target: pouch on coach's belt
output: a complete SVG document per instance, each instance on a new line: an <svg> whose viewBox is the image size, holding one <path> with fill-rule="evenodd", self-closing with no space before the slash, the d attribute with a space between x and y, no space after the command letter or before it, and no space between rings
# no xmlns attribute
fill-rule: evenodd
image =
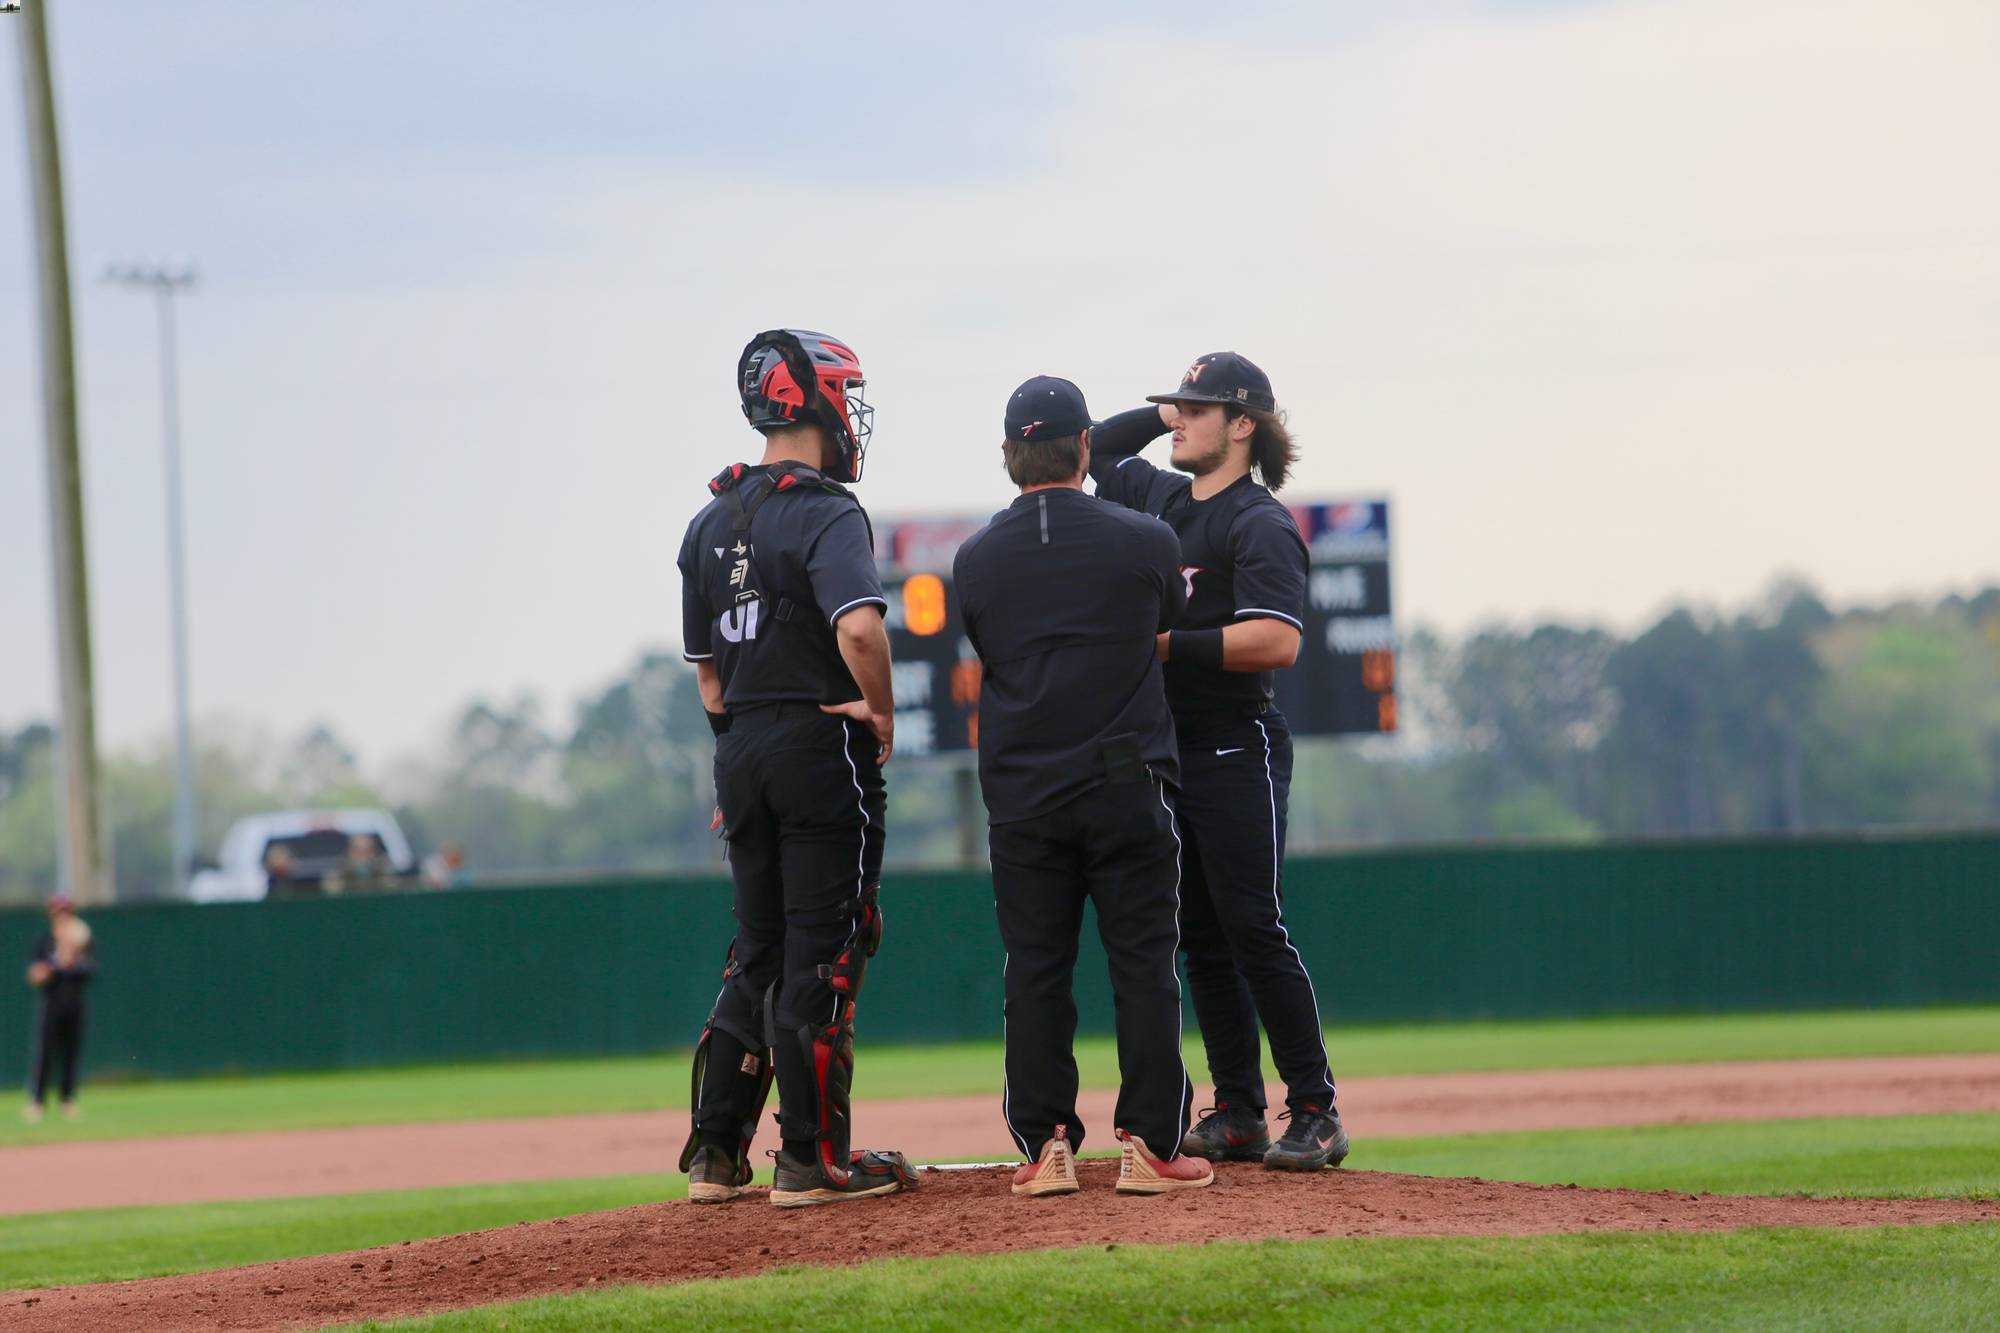
<svg viewBox="0 0 2000 1333"><path fill-rule="evenodd" d="M1100 742L1100 751L1108 783L1139 782L1146 776L1146 769L1141 758L1138 733L1129 732L1104 737Z"/></svg>

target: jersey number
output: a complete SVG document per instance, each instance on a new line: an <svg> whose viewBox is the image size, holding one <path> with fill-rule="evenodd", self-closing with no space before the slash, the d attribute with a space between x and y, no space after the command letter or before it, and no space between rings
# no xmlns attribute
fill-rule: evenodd
<svg viewBox="0 0 2000 1333"><path fill-rule="evenodd" d="M719 629L725 640L735 644L755 639L757 635L760 601L752 599L731 609L720 618Z"/></svg>

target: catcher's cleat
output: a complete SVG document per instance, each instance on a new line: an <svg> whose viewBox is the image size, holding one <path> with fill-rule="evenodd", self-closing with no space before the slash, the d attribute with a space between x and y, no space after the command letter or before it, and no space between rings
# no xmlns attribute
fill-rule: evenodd
<svg viewBox="0 0 2000 1333"><path fill-rule="evenodd" d="M1225 1103L1205 1111L1200 1119L1187 1133L1181 1143L1182 1153L1212 1161L1263 1161L1271 1143L1266 1122L1255 1108L1235 1106Z"/></svg>
<svg viewBox="0 0 2000 1333"><path fill-rule="evenodd" d="M1044 1144L1036 1161L1023 1165L1014 1175L1010 1191L1017 1196L1037 1196L1076 1193L1080 1188L1073 1156L1067 1141L1067 1126L1057 1125L1053 1136Z"/></svg>
<svg viewBox="0 0 2000 1333"><path fill-rule="evenodd" d="M740 1196L752 1178L752 1169L747 1161L734 1157L724 1148L710 1145L697 1148L688 1169L689 1175L688 1199L697 1205L728 1202Z"/></svg>
<svg viewBox="0 0 2000 1333"><path fill-rule="evenodd" d="M801 1161L780 1150L775 1155L776 1165L771 1201L775 1206L788 1208L840 1203L915 1189L918 1183L916 1173L902 1153L870 1150L853 1150L844 1182L835 1182L816 1161Z"/></svg>
<svg viewBox="0 0 2000 1333"><path fill-rule="evenodd" d="M1284 1115L1292 1122L1280 1139L1263 1157L1266 1169L1313 1173L1329 1166L1338 1167L1350 1151L1350 1141L1343 1128L1337 1110L1306 1104Z"/></svg>
<svg viewBox="0 0 2000 1333"><path fill-rule="evenodd" d="M1122 1150L1120 1174L1115 1188L1120 1194L1156 1194L1206 1187L1214 1182L1214 1170L1207 1161L1183 1153L1170 1161L1162 1161L1150 1151L1142 1140L1121 1130Z"/></svg>

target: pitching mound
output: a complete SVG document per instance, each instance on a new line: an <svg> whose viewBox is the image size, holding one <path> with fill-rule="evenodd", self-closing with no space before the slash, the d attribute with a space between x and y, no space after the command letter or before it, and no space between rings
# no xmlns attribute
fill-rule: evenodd
<svg viewBox="0 0 2000 1333"><path fill-rule="evenodd" d="M1115 1244L1197 1243L1216 1239L1531 1234L1589 1231L1685 1231L1785 1225L1842 1226L2000 1220L2000 1201L1781 1199L1603 1190L1364 1172L1285 1176L1251 1166L1226 1168L1210 1189L1154 1198L1116 1195L1114 1162L1092 1161L1081 1165L1085 1188L1079 1195L1039 1200L1016 1199L1007 1192L1008 1170L923 1171L922 1188L908 1196L840 1205L853 1232L853 1260ZM731 1205L657 1204L369 1250L196 1275L0 1294L0 1327L48 1330L104 1327L264 1329L311 1327L367 1317L393 1317L620 1283L656 1283L753 1274L779 1266L823 1263L824 1211L775 1209L755 1190Z"/></svg>

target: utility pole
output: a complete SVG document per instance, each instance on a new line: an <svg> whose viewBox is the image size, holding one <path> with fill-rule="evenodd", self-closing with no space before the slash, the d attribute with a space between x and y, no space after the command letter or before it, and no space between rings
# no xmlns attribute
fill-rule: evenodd
<svg viewBox="0 0 2000 1333"><path fill-rule="evenodd" d="M159 318L172 663L175 701L176 773L173 825L173 885L176 897L186 898L197 847L198 820L191 735L184 531L181 473L178 368L175 310L175 292L193 286L196 275L191 265L173 269L163 265L111 266L104 275L105 281L155 293Z"/></svg>
<svg viewBox="0 0 2000 1333"><path fill-rule="evenodd" d="M103 864L95 729L93 678L71 298L61 165L45 0L34 0L18 13L31 188L36 229L48 489L55 583L64 847L68 881L63 887L83 905L109 901L113 886Z"/></svg>

